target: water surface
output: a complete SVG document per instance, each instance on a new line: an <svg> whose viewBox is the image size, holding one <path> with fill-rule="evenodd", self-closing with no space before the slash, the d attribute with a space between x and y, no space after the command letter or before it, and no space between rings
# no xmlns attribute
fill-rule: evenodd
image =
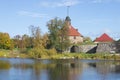
<svg viewBox="0 0 120 80"><path fill-rule="evenodd" d="M61 60L43 60L25 59L10 59L0 58L0 80L120 80L120 61L113 61L95 60Z"/></svg>

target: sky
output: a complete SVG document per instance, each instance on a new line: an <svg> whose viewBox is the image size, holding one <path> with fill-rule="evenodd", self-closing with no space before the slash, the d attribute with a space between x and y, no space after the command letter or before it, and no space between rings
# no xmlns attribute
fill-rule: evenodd
<svg viewBox="0 0 120 80"><path fill-rule="evenodd" d="M47 23L48 21L57 17L60 19L65 19L67 15L71 18L71 23L74 28L78 29L78 30L82 35L86 37L90 37L94 40L97 36L98 37L104 33L105 33L109 34L112 38L117 40L118 39L120 38L120 0L0 0L0 32L5 32L9 33L10 37L14 37L16 35L30 34L29 27L30 25L39 26L41 30L42 34L48 32ZM69 13L68 15L67 12L68 7L66 6L70 6L69 9Z"/></svg>

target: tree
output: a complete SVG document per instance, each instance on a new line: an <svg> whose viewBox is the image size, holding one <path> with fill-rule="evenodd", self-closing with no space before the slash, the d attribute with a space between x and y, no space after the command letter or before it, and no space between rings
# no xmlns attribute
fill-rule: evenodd
<svg viewBox="0 0 120 80"><path fill-rule="evenodd" d="M48 35L49 39L49 47L51 48L55 48L57 50L63 51L64 50L69 46L68 31L69 28L66 22L63 20L56 18L51 20L47 23L47 24L49 32L49 37Z"/></svg>
<svg viewBox="0 0 120 80"><path fill-rule="evenodd" d="M60 38L60 43L61 51L66 50L70 45L70 41L68 36L69 30L68 23L65 21L63 21L62 26L59 32Z"/></svg>
<svg viewBox="0 0 120 80"><path fill-rule="evenodd" d="M119 40L116 41L119 42L120 42L120 38Z"/></svg>
<svg viewBox="0 0 120 80"><path fill-rule="evenodd" d="M35 48L42 48L43 47L42 43L43 44L41 33L41 32L39 27L35 27L32 25L30 26L31 34L31 40L32 38L31 42L32 44L31 45Z"/></svg>
<svg viewBox="0 0 120 80"><path fill-rule="evenodd" d="M93 43L92 39L89 37L84 37L84 41L83 42L87 44L89 44Z"/></svg>
<svg viewBox="0 0 120 80"><path fill-rule="evenodd" d="M48 33L45 33L42 37L42 42L43 40L42 45L45 47L43 48L47 48L48 40Z"/></svg>
<svg viewBox="0 0 120 80"><path fill-rule="evenodd" d="M13 40L15 48L21 48L21 36L19 35L15 35L17 36L14 36Z"/></svg>
<svg viewBox="0 0 120 80"><path fill-rule="evenodd" d="M3 49L12 49L13 47L12 46L12 42L8 33L4 33L0 32L0 48Z"/></svg>
<svg viewBox="0 0 120 80"><path fill-rule="evenodd" d="M58 44L59 46L58 42L59 44L59 36L58 38L59 34L59 28L61 27L60 24L61 21L56 18L51 20L50 20L47 24L49 32L49 38L50 42L49 40L49 46L50 48L54 48L58 49Z"/></svg>
<svg viewBox="0 0 120 80"><path fill-rule="evenodd" d="M22 37L22 48L30 48L30 37L26 34L25 33Z"/></svg>

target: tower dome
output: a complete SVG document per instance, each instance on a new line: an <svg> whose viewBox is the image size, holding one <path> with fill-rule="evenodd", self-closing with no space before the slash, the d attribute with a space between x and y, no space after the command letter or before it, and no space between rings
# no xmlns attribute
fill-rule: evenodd
<svg viewBox="0 0 120 80"><path fill-rule="evenodd" d="M67 15L65 20L71 22L71 20L69 16L68 17Z"/></svg>

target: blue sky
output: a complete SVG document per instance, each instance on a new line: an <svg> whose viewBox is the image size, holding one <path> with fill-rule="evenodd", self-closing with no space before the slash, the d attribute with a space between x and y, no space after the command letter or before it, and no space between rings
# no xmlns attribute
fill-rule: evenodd
<svg viewBox="0 0 120 80"><path fill-rule="evenodd" d="M28 28L30 25L39 26L43 34L47 32L48 32L47 27L46 25L49 20L54 18L57 17L64 20L67 15L67 6L70 6L69 11L69 15L71 19L72 26L73 26L78 29L80 33L84 36L88 36L92 38L93 39L100 36L104 32L109 34L109 35L115 39L119 39L120 37L120 0L0 0L0 32L5 32L9 33L11 37L12 37L19 34L19 35L28 34L30 33Z"/></svg>

